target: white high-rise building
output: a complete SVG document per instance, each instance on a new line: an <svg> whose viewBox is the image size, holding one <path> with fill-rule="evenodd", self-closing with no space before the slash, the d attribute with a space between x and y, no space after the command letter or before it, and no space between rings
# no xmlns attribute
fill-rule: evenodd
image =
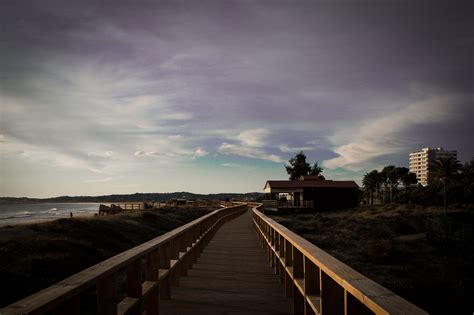
<svg viewBox="0 0 474 315"><path fill-rule="evenodd" d="M409 154L409 171L416 174L417 182L423 186L427 186L429 180L431 165L434 161L438 159L442 159L451 157L457 160L457 151L453 150L453 151L446 150L443 148L423 148L422 150L417 152L413 152Z"/></svg>

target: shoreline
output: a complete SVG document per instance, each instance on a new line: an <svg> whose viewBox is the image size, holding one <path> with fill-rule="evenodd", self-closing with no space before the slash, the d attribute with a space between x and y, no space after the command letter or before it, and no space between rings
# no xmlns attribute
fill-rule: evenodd
<svg viewBox="0 0 474 315"><path fill-rule="evenodd" d="M21 222L1 222L0 220L0 228L19 226L20 226L43 223L50 222L61 219L73 219L77 218L81 219L86 218L92 218L97 217L98 211L94 213L85 213L73 214L73 217L67 216L60 216L53 218L33 218L30 220L26 220ZM8 221L8 219L5 219L5 221Z"/></svg>

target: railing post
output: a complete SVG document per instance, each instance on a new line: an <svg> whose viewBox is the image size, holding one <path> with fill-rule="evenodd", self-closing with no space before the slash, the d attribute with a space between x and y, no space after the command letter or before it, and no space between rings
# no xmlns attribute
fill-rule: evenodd
<svg viewBox="0 0 474 315"><path fill-rule="evenodd" d="M284 240L285 244L285 291L286 297L291 298L293 297L293 284L292 263L292 246L290 242L286 239Z"/></svg>
<svg viewBox="0 0 474 315"><path fill-rule="evenodd" d="M167 270L168 272L167 276L161 279L159 283L160 297L161 300L170 300L170 272L169 274L170 268L170 261L171 257L170 250L170 242L168 242L164 244L159 248L159 265L160 269Z"/></svg>
<svg viewBox="0 0 474 315"><path fill-rule="evenodd" d="M311 260L304 256L304 279L305 299L306 297L317 311L313 311L312 307L306 303L305 308L305 314L314 314L320 312L320 270Z"/></svg>
<svg viewBox="0 0 474 315"><path fill-rule="evenodd" d="M321 271L321 307L321 311L323 315L344 315L344 292L343 288L330 277Z"/></svg>
<svg viewBox="0 0 474 315"><path fill-rule="evenodd" d="M159 279L159 250L155 250L148 254L146 258L146 274L145 279L154 283L158 283ZM159 314L159 286L156 286L149 294L145 303L145 309L147 314L154 315Z"/></svg>
<svg viewBox="0 0 474 315"><path fill-rule="evenodd" d="M279 274L281 273L280 254L280 234L275 230L274 236L275 242L275 258L274 256L275 262L275 274Z"/></svg>
<svg viewBox="0 0 474 315"><path fill-rule="evenodd" d="M116 279L116 276L114 272L113 274L106 277L98 281L96 288L97 290L97 314L102 315L117 315L116 288L115 283Z"/></svg>
<svg viewBox="0 0 474 315"><path fill-rule="evenodd" d="M170 270L170 280L171 284L175 286L179 286L179 261L180 243L179 245L180 239L179 241L179 236L170 241L171 255L171 260L175 260L176 262L175 263Z"/></svg>
<svg viewBox="0 0 474 315"><path fill-rule="evenodd" d="M187 271L188 263L187 261L189 257L187 254L187 247L189 236L189 235L188 231L186 231L178 238L179 244L179 252L184 253L184 257L180 258L178 257L179 261L178 262L178 273L180 277L185 276L187 275Z"/></svg>
<svg viewBox="0 0 474 315"><path fill-rule="evenodd" d="M304 279L303 281L304 273L304 265L303 256L301 252L297 248L293 246L292 249L293 273L293 294L294 310L294 314L297 315L304 314L305 305L305 301L304 294L300 290L298 286L302 286L303 291L304 289Z"/></svg>
<svg viewBox="0 0 474 315"><path fill-rule="evenodd" d="M142 294L142 280L141 263L141 259L139 258L130 263L127 267L126 274L126 296L133 298L141 298ZM141 312L141 304L138 304L128 313L134 315L139 315Z"/></svg>
<svg viewBox="0 0 474 315"><path fill-rule="evenodd" d="M282 285L285 281L286 273L284 262L285 256L285 240L283 236L281 235L279 235L279 239L280 247L279 256L281 259L279 263L280 265L280 282ZM282 261L283 259L283 263Z"/></svg>

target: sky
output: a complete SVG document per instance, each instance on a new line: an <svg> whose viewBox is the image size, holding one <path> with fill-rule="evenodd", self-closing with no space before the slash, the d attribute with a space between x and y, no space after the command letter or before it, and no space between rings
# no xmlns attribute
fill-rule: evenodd
<svg viewBox="0 0 474 315"><path fill-rule="evenodd" d="M464 162L474 157L473 50L474 44L473 1L317 1L87 1L3 0L0 6L0 196L49 197L63 195L98 195L118 193L186 191L204 193L261 191L266 179L288 179L284 166L288 159L303 149L309 161L321 164L327 179L361 181L364 173L391 164L408 167L408 153L429 146L458 150L458 159Z"/></svg>

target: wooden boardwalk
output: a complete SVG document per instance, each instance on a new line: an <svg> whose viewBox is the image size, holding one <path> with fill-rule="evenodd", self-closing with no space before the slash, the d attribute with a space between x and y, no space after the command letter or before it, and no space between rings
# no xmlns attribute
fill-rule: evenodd
<svg viewBox="0 0 474 315"><path fill-rule="evenodd" d="M248 204L238 204L233 206L217 209L193 221L88 268L52 286L14 303L0 310L1 315L36 314L79 314L87 305L81 297L94 291L98 315L135 314L279 314L332 315L391 314L395 315L414 314L427 315L424 311L346 265L303 238L279 224L259 211L260 204L252 204L252 211L248 210ZM125 287L125 296L117 297L120 272L126 270ZM285 285L279 284L281 278ZM278 277L271 266L278 272Z"/></svg>
<svg viewBox="0 0 474 315"><path fill-rule="evenodd" d="M293 300L285 297L284 287L279 284L278 278L274 273L267 260L267 256L259 243L252 220L251 211L247 211L246 213L223 225L217 232L197 261L188 272L187 276L180 278L180 286L171 286L171 300L160 301L161 314L293 314Z"/></svg>

